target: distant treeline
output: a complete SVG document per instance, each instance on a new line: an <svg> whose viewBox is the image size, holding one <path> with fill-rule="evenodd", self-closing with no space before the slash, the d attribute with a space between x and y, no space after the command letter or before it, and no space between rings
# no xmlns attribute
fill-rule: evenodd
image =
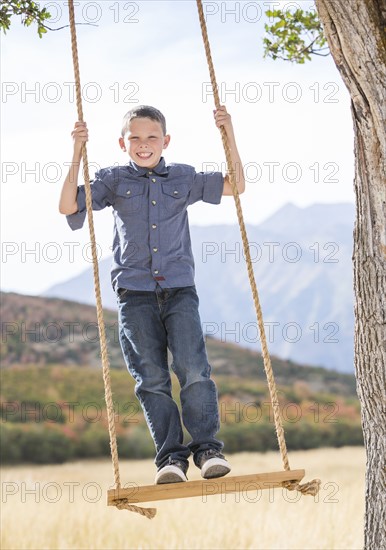
<svg viewBox="0 0 386 550"><path fill-rule="evenodd" d="M1 438L0 455L2 464L13 464L27 462L39 464L62 463L73 459L106 457L110 455L110 448L107 430L91 430L74 439L62 431L56 430L41 426L33 426L26 430L18 426L7 426L1 425ZM286 427L286 442L289 450L306 449L322 447L335 447L359 445L363 445L362 431L360 426L341 422L331 427L317 428L311 425L299 425ZM218 437L226 444L224 448L227 453L233 453L245 451L254 452L263 452L277 449L278 447L273 424L262 423L256 426L243 424L235 426L223 425ZM121 458L134 459L149 458L155 455L153 444L146 427L141 426L133 430L126 436L118 436L118 451Z"/></svg>
<svg viewBox="0 0 386 550"><path fill-rule="evenodd" d="M13 464L27 462L40 464L51 463L61 463L72 459L106 457L110 452L102 377L99 369L84 367L55 366L38 367L34 365L2 369L1 428L0 456L2 464ZM339 396L332 393L314 392L306 381L300 380L291 386L280 385L278 394L285 431L287 445L290 450L332 446L363 445L358 399L351 395ZM277 444L270 402L266 385L262 380L217 375L221 429L218 436L224 443L226 453L245 451L261 452L277 449ZM113 370L111 374L116 416L116 425L119 455L123 458L145 458L154 457L154 446L145 423L144 418L134 394L134 383L126 371ZM174 384L174 397L179 404L178 384Z"/></svg>

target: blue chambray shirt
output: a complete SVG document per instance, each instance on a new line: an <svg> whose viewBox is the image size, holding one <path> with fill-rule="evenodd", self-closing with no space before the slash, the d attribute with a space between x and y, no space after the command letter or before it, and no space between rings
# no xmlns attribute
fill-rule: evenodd
<svg viewBox="0 0 386 550"><path fill-rule="evenodd" d="M153 291L158 283L163 288L194 286L194 262L191 246L187 210L188 206L200 200L213 204L220 204L223 190L224 178L221 172L197 173L192 166L181 164L166 164L162 156L159 163L154 169L143 168L130 161L127 165L106 168L99 171L91 185L93 210L100 210L111 205L114 219L113 244L113 261L111 275L112 286L115 291L119 288ZM77 196L78 212L66 217L71 230L76 230L82 227L86 216L85 193L84 185L79 185Z"/></svg>

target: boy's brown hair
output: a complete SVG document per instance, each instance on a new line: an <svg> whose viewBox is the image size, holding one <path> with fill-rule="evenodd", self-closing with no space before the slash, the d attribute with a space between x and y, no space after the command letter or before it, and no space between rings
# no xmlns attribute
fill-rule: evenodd
<svg viewBox="0 0 386 550"><path fill-rule="evenodd" d="M127 112L123 119L122 131L121 132L123 138L127 132L130 121L135 118L148 118L152 120L160 123L163 131L163 134L166 135L166 121L164 115L157 109L151 106L141 105L134 108Z"/></svg>

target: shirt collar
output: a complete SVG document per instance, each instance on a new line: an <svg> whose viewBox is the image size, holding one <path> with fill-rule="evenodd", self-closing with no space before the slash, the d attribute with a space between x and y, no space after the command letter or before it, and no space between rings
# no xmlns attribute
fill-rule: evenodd
<svg viewBox="0 0 386 550"><path fill-rule="evenodd" d="M150 170L148 168L139 166L132 161L129 162L129 167L133 170L136 175L141 176L147 175L150 172L154 172L158 175L162 176L166 176L168 174L168 170L165 161L164 157L161 157L159 162L155 167Z"/></svg>

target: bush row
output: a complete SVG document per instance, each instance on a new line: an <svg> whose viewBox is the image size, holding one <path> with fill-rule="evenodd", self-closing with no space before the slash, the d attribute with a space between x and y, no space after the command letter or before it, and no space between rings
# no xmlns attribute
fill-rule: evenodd
<svg viewBox="0 0 386 550"><path fill-rule="evenodd" d="M285 437L288 450L304 450L323 447L335 447L363 445L363 436L361 426L342 422L339 423L316 427L311 424L304 423L285 427ZM225 443L225 452L234 453L242 451L257 452L263 452L277 449L278 445L275 430L273 424L269 423L259 423L259 426L248 424L228 425L224 425L219 434L220 439Z"/></svg>
<svg viewBox="0 0 386 550"><path fill-rule="evenodd" d="M23 426L1 426L0 462L4 464L13 464L27 462L39 464L62 463L72 459L106 457L110 455L110 449L108 433L99 429L89 430L79 435L77 440L62 431L42 426L26 430ZM340 422L329 426L315 427L311 424L289 425L285 431L287 446L289 450L299 450L330 446L335 447L350 445L363 445L362 431L360 426ZM278 449L274 426L267 423L261 423L257 426L249 424L223 425L218 436L224 443L224 450L228 453L234 453L242 451L261 452ZM154 446L146 426L138 426L127 435L118 437L118 450L121 458L134 459L149 458L155 455Z"/></svg>

